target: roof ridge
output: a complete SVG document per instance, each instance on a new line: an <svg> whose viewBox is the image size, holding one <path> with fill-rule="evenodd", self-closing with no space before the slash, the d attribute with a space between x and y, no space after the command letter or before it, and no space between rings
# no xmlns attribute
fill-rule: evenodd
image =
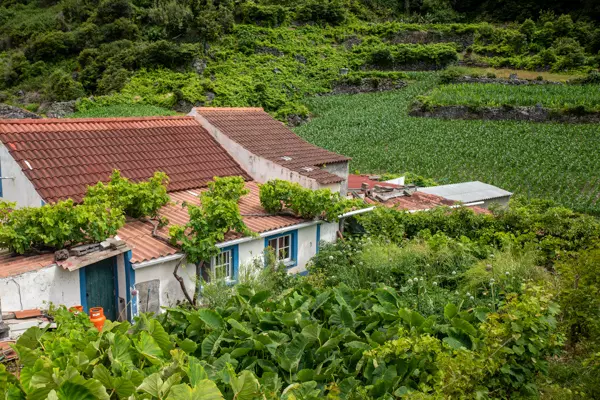
<svg viewBox="0 0 600 400"><path fill-rule="evenodd" d="M158 116L136 117L115 117L83 118L56 118L26 119L0 119L0 124L34 124L57 123L79 123L102 122L131 122L144 121L167 120L194 120L194 117L185 115L185 116L178 115L174 116Z"/></svg>
<svg viewBox="0 0 600 400"><path fill-rule="evenodd" d="M196 107L195 109L199 111L203 111L201 110L208 111L263 111L264 113L264 109L261 107Z"/></svg>

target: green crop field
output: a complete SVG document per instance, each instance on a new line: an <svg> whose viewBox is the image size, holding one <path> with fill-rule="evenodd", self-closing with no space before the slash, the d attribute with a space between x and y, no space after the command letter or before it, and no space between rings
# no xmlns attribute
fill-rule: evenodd
<svg viewBox="0 0 600 400"><path fill-rule="evenodd" d="M436 84L434 74L424 73L420 79L401 90L384 93L319 97L307 100L307 105L315 116L313 121L294 130L310 142L352 157L351 169L363 172L397 172L410 171L437 179L441 183L481 180L520 194L552 199L579 210L600 214L600 126L592 124L570 125L546 123L531 123L508 121L483 121L445 120L411 117L407 115L408 109L417 97L434 88Z"/></svg>
<svg viewBox="0 0 600 400"><path fill-rule="evenodd" d="M600 110L600 87L596 85L521 85L517 86L498 84L475 84L465 83L463 84L450 84L437 87L426 96L427 101L435 105L502 106L506 105L515 106L533 106L540 104L545 107L555 109L573 108L578 106L582 106L590 110Z"/></svg>

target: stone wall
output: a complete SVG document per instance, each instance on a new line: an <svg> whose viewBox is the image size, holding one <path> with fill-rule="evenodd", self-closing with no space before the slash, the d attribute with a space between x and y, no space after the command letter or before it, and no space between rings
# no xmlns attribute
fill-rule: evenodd
<svg viewBox="0 0 600 400"><path fill-rule="evenodd" d="M334 84L330 93L326 95L349 94L365 93L374 92L379 92L400 89L406 86L405 82L398 80L394 80L387 78L363 78L358 83L348 80L343 79L335 83Z"/></svg>
<svg viewBox="0 0 600 400"><path fill-rule="evenodd" d="M445 119L456 119L473 120L477 119L490 120L509 120L535 122L588 123L600 123L600 113L594 113L579 115L575 114L563 113L543 107L483 107L477 108L466 106L444 106L424 107L419 104L415 104L410 111L408 115L419 117L429 117Z"/></svg>
<svg viewBox="0 0 600 400"><path fill-rule="evenodd" d="M27 110L5 104L0 104L0 119L37 119L41 118L40 116Z"/></svg>

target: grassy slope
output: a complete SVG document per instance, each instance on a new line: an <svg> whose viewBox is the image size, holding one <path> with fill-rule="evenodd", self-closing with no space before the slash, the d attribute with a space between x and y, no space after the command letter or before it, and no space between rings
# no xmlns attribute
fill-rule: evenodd
<svg viewBox="0 0 600 400"><path fill-rule="evenodd" d="M151 105L140 104L136 105L112 105L93 108L85 111L78 111L68 117L77 118L94 118L117 117L133 117L156 116L166 116L177 115L177 113L171 110Z"/></svg>
<svg viewBox="0 0 600 400"><path fill-rule="evenodd" d="M308 99L307 104L316 117L312 122L296 129L297 133L311 142L353 158L351 169L367 172L400 172L409 170L421 175L433 177L443 183L477 180L484 181L521 194L554 199L574 208L600 214L600 202L598 196L600 189L600 158L597 151L600 147L600 130L597 125L539 124L503 121L449 121L411 117L407 116L407 109L417 96L426 92L435 86L435 78L430 74L422 74L424 78L402 90L387 93L331 96Z"/></svg>

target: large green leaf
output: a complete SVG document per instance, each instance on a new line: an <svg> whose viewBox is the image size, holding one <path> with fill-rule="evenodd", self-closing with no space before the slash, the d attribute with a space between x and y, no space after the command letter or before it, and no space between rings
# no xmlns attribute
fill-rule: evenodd
<svg viewBox="0 0 600 400"><path fill-rule="evenodd" d="M198 382L196 386L193 388L185 384L174 385L171 389L167 400L223 400L224 398L214 382L210 380L206 379Z"/></svg>
<svg viewBox="0 0 600 400"><path fill-rule="evenodd" d="M344 326L351 329L354 328L355 322L355 315L353 311L346 305L342 305L340 311L340 319Z"/></svg>
<svg viewBox="0 0 600 400"><path fill-rule="evenodd" d="M105 387L110 389L114 388L113 377L110 371L103 365L99 364L94 367L93 372L93 377L101 383Z"/></svg>
<svg viewBox="0 0 600 400"><path fill-rule="evenodd" d="M19 338L16 343L21 346L26 347L30 349L35 349L41 345L39 341L44 333L39 327L35 326L26 330Z"/></svg>
<svg viewBox="0 0 600 400"><path fill-rule="evenodd" d="M451 320L451 322L452 326L461 331L472 336L477 336L478 332L476 328L467 321L461 318L457 317L456 317Z"/></svg>
<svg viewBox="0 0 600 400"><path fill-rule="evenodd" d="M198 315L203 322L209 327L214 330L220 330L225 327L224 322L220 315L216 312L212 310L208 309L198 309Z"/></svg>
<svg viewBox="0 0 600 400"><path fill-rule="evenodd" d="M133 367L133 364L131 352L131 343L129 339L125 335L121 334L115 334L112 341L112 345L109 350L109 357L110 357L114 367L116 362L120 368L120 366Z"/></svg>
<svg viewBox="0 0 600 400"><path fill-rule="evenodd" d="M220 340L222 336L222 332L215 331L210 334L204 338L201 345L202 353L203 358L214 356L219 346Z"/></svg>
<svg viewBox="0 0 600 400"><path fill-rule="evenodd" d="M136 341L136 347L141 354L145 356L148 360L154 364L160 364L160 357L162 357L163 353L160 347L151 335L144 331L140 332L140 337L138 341Z"/></svg>
<svg viewBox="0 0 600 400"><path fill-rule="evenodd" d="M234 398L237 400L254 400L260 398L261 391L259 382L252 372L245 370L240 373L239 377L232 377L230 384L233 390L234 394Z"/></svg>
<svg viewBox="0 0 600 400"><path fill-rule="evenodd" d="M159 373L153 373L144 379L142 383L137 389L150 395L154 397L159 397L161 388L163 384L163 381Z"/></svg>
<svg viewBox="0 0 600 400"><path fill-rule="evenodd" d="M136 387L134 383L130 380L123 377L118 377L113 379L113 388L117 394L120 399L125 399L132 395L136 391Z"/></svg>
<svg viewBox="0 0 600 400"><path fill-rule="evenodd" d="M189 357L189 362L188 367L186 371L187 372L189 381L192 387L195 387L197 383L203 380L208 378L207 374L206 374L205 370L198 359L194 357Z"/></svg>
<svg viewBox="0 0 600 400"><path fill-rule="evenodd" d="M444 314L445 318L449 321L456 316L458 312L458 308L453 304L452 303L448 303L445 307L444 310Z"/></svg>
<svg viewBox="0 0 600 400"><path fill-rule="evenodd" d="M151 328L149 332L154 340L160 347L164 354L168 354L173 347L174 347L172 342L168 335L158 320L154 319L155 320L151 320L150 326Z"/></svg>
<svg viewBox="0 0 600 400"><path fill-rule="evenodd" d="M198 346L199 345L195 342L187 338L186 338L182 340L177 340L177 343L180 348L186 353L190 354L195 352Z"/></svg>
<svg viewBox="0 0 600 400"><path fill-rule="evenodd" d="M257 305L262 303L267 300L271 296L271 292L267 290L263 291L261 291L255 294L250 300L250 304L253 305Z"/></svg>

